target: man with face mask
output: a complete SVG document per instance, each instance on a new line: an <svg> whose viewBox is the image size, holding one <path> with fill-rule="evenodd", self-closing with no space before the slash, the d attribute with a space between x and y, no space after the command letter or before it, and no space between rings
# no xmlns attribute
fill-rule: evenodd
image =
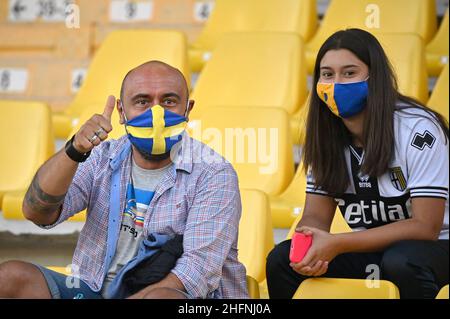
<svg viewBox="0 0 450 319"><path fill-rule="evenodd" d="M130 71L123 80L120 100L109 97L103 114L96 114L84 124L63 149L43 164L36 174L26 195L23 206L25 217L41 227L51 228L87 208L87 218L74 254L72 271L79 277L76 285L67 285L68 278L41 266L18 261L11 261L0 265L0 297L37 298L106 298L117 297L111 291L118 283L114 280L137 258L148 238L173 238L177 235L183 235L183 253L163 279L125 297L134 298L247 298L245 268L237 259L237 233L241 210L237 176L231 165L206 146L188 136L185 129L194 101L189 100L187 84L180 71L160 61L150 61ZM120 115L120 122L125 125L127 134L119 139L105 141L112 129L111 118L115 105ZM200 156L206 151L209 159L205 162Z"/></svg>

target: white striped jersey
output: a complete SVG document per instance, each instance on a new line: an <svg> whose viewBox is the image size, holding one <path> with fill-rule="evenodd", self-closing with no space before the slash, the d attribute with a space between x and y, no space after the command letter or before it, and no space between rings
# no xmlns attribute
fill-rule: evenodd
<svg viewBox="0 0 450 319"><path fill-rule="evenodd" d="M449 142L436 121L422 109L410 108L394 112L395 153L387 172L378 177L361 176L359 169L363 161L364 153L362 149L352 146L345 149L345 154L350 181L348 188L344 194L333 194L342 214L349 225L354 230L362 230L380 226L412 217L411 198L418 197L446 198L445 213L442 230L438 239L449 239L448 221L449 205L448 197L449 179ZM307 179L307 193L327 195L329 194L314 184L314 178L310 172Z"/></svg>

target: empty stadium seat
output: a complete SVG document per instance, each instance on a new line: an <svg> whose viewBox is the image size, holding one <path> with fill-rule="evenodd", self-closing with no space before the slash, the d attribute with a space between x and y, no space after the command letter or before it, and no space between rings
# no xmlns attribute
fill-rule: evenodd
<svg viewBox="0 0 450 319"><path fill-rule="evenodd" d="M436 297L436 299L449 299L449 286L448 284L441 288L441 289Z"/></svg>
<svg viewBox="0 0 450 319"><path fill-rule="evenodd" d="M245 265L247 275L255 279L260 283L265 277L265 271L266 257L273 248L274 244L270 207L267 195L261 191L241 189L242 213L239 226L238 249L238 259Z"/></svg>
<svg viewBox="0 0 450 319"><path fill-rule="evenodd" d="M307 119L309 108L308 102L310 95L309 95L303 106L294 114L290 118L290 123L293 143L296 145L304 145L306 136L306 127Z"/></svg>
<svg viewBox="0 0 450 319"><path fill-rule="evenodd" d="M297 217L302 212L304 205L306 192L306 176L303 170L303 166L299 164L293 179L285 191L278 196L272 196L270 199L271 210L273 219L273 224L275 228L289 228Z"/></svg>
<svg viewBox="0 0 450 319"><path fill-rule="evenodd" d="M426 47L427 68L429 75L434 76L438 76L442 70L445 65L449 63L449 10L448 7L437 33L431 41Z"/></svg>
<svg viewBox="0 0 450 319"><path fill-rule="evenodd" d="M424 43L428 43L435 33L437 28L436 7L435 0L331 0L319 29L310 42L307 43L307 53L306 55L309 73L313 73L313 68L317 53L320 47L327 38L336 31L348 28L358 28L366 30L370 32L385 33L414 33L421 37Z"/></svg>
<svg viewBox="0 0 450 319"><path fill-rule="evenodd" d="M302 40L298 35L291 33L255 33L238 33L225 35L217 46L213 57L204 68L197 81L192 97L197 102L189 117L196 119L205 109L204 105L237 106L277 107L285 109L290 115L298 110L307 96L306 71L304 61Z"/></svg>
<svg viewBox="0 0 450 319"><path fill-rule="evenodd" d="M2 156L0 158L0 207L5 193L23 190L27 189L39 166L54 153L54 146L51 125L50 110L46 104L35 102L22 102L1 100L0 105L0 148Z"/></svg>
<svg viewBox="0 0 450 319"><path fill-rule="evenodd" d="M256 31L267 32L282 32L295 33L299 35L306 41L313 35L317 26L317 19L316 4L314 0L217 0L214 9L198 38L192 45L189 51L190 63L191 69L196 72L200 71L205 63L209 60L210 56L223 35L227 33L238 32L252 32ZM270 48L275 51L279 49L275 47Z"/></svg>
<svg viewBox="0 0 450 319"><path fill-rule="evenodd" d="M380 280L372 283L372 281L364 279L351 279L329 278L310 278L303 281L294 295L292 299L400 299L398 288L391 281ZM379 286L370 286L373 285L377 284Z"/></svg>
<svg viewBox="0 0 450 319"><path fill-rule="evenodd" d="M25 219L22 208L22 203L25 197L26 189L16 191L11 191L4 194L2 207L3 213L4 218L8 219L21 220ZM86 217L86 210L75 215L68 219L68 221L73 222L84 222Z"/></svg>
<svg viewBox="0 0 450 319"><path fill-rule="evenodd" d="M73 127L78 122L78 118L86 108L92 109L94 113L101 113L107 97L112 94L119 98L122 80L128 71L141 64L150 60L160 60L179 69L189 82L190 77L187 63L186 42L185 36L181 32L175 31L131 30L120 30L110 34L96 53L91 63L85 80L74 100L64 112L54 114L53 119L56 137L67 138ZM95 109L99 105L101 109Z"/></svg>
<svg viewBox="0 0 450 319"><path fill-rule="evenodd" d="M447 64L442 71L437 81L433 90L430 98L427 104L427 106L443 115L449 121L449 65Z"/></svg>
<svg viewBox="0 0 450 319"><path fill-rule="evenodd" d="M260 299L260 294L258 282L253 278L247 275L246 278L247 282L247 286L249 297L252 299Z"/></svg>
<svg viewBox="0 0 450 319"><path fill-rule="evenodd" d="M294 170L292 147L289 125L288 115L284 110L276 108L239 107L221 107L205 106L205 111L198 120L189 122L189 130L192 137L201 141L208 145L232 163L237 172L241 188L262 190L269 195L278 195L287 187L293 176Z"/></svg>
<svg viewBox="0 0 450 319"><path fill-rule="evenodd" d="M424 46L423 42L420 37L414 34L375 34L386 53L393 67L397 78L398 88L401 93L415 98L425 104L428 99L428 78L426 68L426 60Z"/></svg>

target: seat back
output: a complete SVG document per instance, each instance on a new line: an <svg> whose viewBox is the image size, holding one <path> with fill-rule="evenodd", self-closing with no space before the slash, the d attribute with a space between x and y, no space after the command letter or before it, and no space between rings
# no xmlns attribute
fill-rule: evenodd
<svg viewBox="0 0 450 319"><path fill-rule="evenodd" d="M436 297L436 299L449 299L449 286L448 284L441 288L441 289Z"/></svg>
<svg viewBox="0 0 450 319"><path fill-rule="evenodd" d="M281 193L287 186L293 176L294 168L291 138L288 115L284 110L275 108L266 108L246 107L242 108L232 107L219 107L205 106L205 110L199 119L189 123L189 130L192 137L201 141L208 145L232 163L238 175L241 188L262 190L269 195L275 195Z"/></svg>
<svg viewBox="0 0 450 319"><path fill-rule="evenodd" d="M301 36L304 40L308 40L313 34L317 25L317 20L316 3L312 0L217 0L214 8L201 33L193 46L195 48L201 48L205 50L213 50L220 39L224 34L234 32L251 32L255 31L272 32L292 32Z"/></svg>
<svg viewBox="0 0 450 319"><path fill-rule="evenodd" d="M239 228L238 251L238 259L246 266L247 275L255 279L260 283L265 277L265 270L266 258L269 253L274 247L274 242L272 225L270 211L270 206L267 195L260 191L256 190L251 190L241 189L242 213Z"/></svg>
<svg viewBox="0 0 450 319"><path fill-rule="evenodd" d="M102 110L107 97L112 94L119 98L121 83L127 72L141 64L151 60L160 60L180 70L185 76L188 82L190 77L187 64L186 41L185 37L182 32L174 31L132 30L121 30L113 32L109 35L96 53L91 63L86 77L78 93L67 111L71 116L78 117L87 108L91 105L97 106L103 105L101 109L92 109L93 113L101 113Z"/></svg>
<svg viewBox="0 0 450 319"><path fill-rule="evenodd" d="M436 4L434 0L398 0L394 1L388 0L332 0L329 5L319 29L310 42L310 46L318 49L327 38L336 31L348 28L358 28L366 30L370 32L396 33L414 33L420 36L425 43L429 42L437 30Z"/></svg>
<svg viewBox="0 0 450 319"><path fill-rule="evenodd" d="M447 8L446 12L437 32L426 48L427 62L428 71L429 75L434 76L438 76L442 69L449 61L449 9Z"/></svg>
<svg viewBox="0 0 450 319"><path fill-rule="evenodd" d="M445 117L448 122L449 118L449 65L447 64L442 71L436 83L430 98L427 104L430 108L438 112Z"/></svg>
<svg viewBox="0 0 450 319"><path fill-rule="evenodd" d="M449 47L449 8L447 8L446 12L437 32L427 46L427 52L439 54L443 56L447 56L447 61L448 63Z"/></svg>
<svg viewBox="0 0 450 319"><path fill-rule="evenodd" d="M0 100L0 148L2 156L0 156L0 201L3 194L7 191L23 190L27 188L40 165L54 153L54 148L53 137L51 127L50 110L46 104L35 102L25 102Z"/></svg>
<svg viewBox="0 0 450 319"><path fill-rule="evenodd" d="M401 93L415 98L425 104L428 99L428 79L425 52L424 44L420 37L414 34L375 34L380 43L385 51L397 77L398 87Z"/></svg>
<svg viewBox="0 0 450 319"><path fill-rule="evenodd" d="M352 279L328 278L311 278L303 281L294 295L292 299L400 299L399 291L395 284L389 281L381 280Z"/></svg>
<svg viewBox="0 0 450 319"><path fill-rule="evenodd" d="M224 36L215 50L211 59L206 65L198 79L192 98L197 102L190 117L194 118L205 109L204 105L276 107L283 108L292 115L302 105L307 95L307 75L304 61L302 40L298 35L285 33L241 33Z"/></svg>

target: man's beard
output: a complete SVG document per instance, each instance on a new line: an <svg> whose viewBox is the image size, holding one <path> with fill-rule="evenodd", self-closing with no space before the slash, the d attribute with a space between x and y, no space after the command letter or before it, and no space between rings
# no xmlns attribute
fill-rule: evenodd
<svg viewBox="0 0 450 319"><path fill-rule="evenodd" d="M170 156L170 151L162 154L156 154L158 155L152 154L144 150L142 150L136 147L136 149L142 156L145 160L155 162L162 161L168 159Z"/></svg>

